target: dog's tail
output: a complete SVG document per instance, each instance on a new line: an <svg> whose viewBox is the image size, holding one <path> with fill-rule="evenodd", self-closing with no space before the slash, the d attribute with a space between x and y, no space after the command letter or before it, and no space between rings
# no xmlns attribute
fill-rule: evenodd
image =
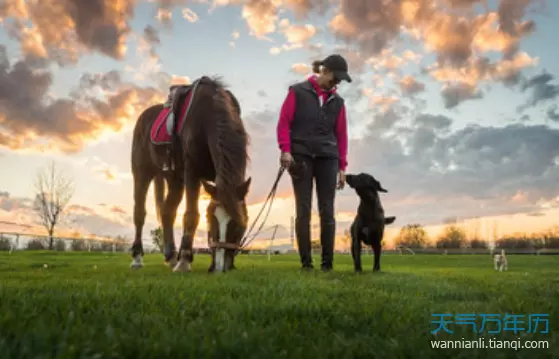
<svg viewBox="0 0 559 359"><path fill-rule="evenodd" d="M395 216L391 216L389 217L385 217L384 222L386 224L390 224L394 223L394 222L396 218Z"/></svg>

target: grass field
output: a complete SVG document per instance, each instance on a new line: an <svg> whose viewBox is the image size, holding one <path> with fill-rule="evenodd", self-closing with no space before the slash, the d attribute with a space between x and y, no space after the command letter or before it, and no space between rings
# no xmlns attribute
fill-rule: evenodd
<svg viewBox="0 0 559 359"><path fill-rule="evenodd" d="M145 255L145 268L136 272L129 269L130 257L126 254L24 252L8 253L0 252L0 358L7 358L247 358L434 358L439 357L480 358L546 358L559 357L559 256L509 256L509 272L497 273L492 269L489 256L386 255L382 259L383 273L371 273L372 259L365 256L365 273L353 274L350 256L336 255L333 273L300 273L296 256L275 256L270 263L265 256L243 256L236 262L239 270L225 274L207 275L208 255L197 255L191 274L175 274L162 264L162 255ZM430 335L432 313L482 313L549 314L549 334L502 333L493 335L495 339L548 340L548 349L432 349L431 340L477 339L470 326L448 326L455 334ZM484 333L487 342L491 335Z"/></svg>

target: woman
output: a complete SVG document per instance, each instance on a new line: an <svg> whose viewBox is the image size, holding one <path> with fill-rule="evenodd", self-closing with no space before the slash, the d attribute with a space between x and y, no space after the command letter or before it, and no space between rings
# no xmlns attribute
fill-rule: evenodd
<svg viewBox="0 0 559 359"><path fill-rule="evenodd" d="M343 80L351 82L346 61L342 56L334 54L321 61L313 61L313 75L306 80L291 86L282 107L277 127L278 144L281 151L280 163L291 175L296 203L296 236L303 269L312 269L310 225L313 184L315 179L320 219L320 238L322 250L321 270L332 271L335 233L336 227L334 215L335 188L342 189L345 183L345 170L347 166L347 136L346 113L343 99L336 92L336 86Z"/></svg>

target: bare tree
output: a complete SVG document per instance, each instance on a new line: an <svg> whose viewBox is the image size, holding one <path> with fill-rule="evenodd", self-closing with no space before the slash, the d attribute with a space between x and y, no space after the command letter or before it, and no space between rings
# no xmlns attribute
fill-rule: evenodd
<svg viewBox="0 0 559 359"><path fill-rule="evenodd" d="M48 243L49 250L54 249L54 240L53 236L55 228L63 214L66 207L74 193L74 182L60 170L59 172L53 160L49 166L38 171L35 180L35 189L36 193L34 207L42 221L43 226L47 230L49 238Z"/></svg>

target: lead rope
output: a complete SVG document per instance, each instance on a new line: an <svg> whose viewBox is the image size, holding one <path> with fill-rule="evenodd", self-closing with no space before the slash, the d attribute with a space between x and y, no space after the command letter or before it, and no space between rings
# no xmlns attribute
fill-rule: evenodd
<svg viewBox="0 0 559 359"><path fill-rule="evenodd" d="M236 255L242 250L246 248L255 238L261 231L267 219L271 209L275 196L279 182L286 168L280 167L277 174L275 181L264 203L246 235L241 240L239 248L236 250L235 255ZM269 201L268 209L264 218L257 231L256 231L249 240L251 233L256 223L266 207Z"/></svg>

